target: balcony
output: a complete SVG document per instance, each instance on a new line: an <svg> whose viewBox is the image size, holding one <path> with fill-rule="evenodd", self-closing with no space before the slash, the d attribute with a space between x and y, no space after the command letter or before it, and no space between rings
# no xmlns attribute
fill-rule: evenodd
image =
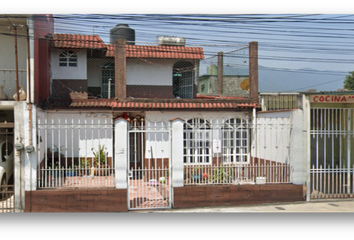
<svg viewBox="0 0 354 240"><path fill-rule="evenodd" d="M125 45L121 45L117 54L114 50L114 45L110 46L108 52L92 51L88 49L78 50L74 53L79 58L67 59L75 62L75 66L62 66L54 58L51 64L52 73L51 78L51 102L59 106L68 106L75 102L87 102L92 107L96 101L108 106L114 102L165 103L204 103L208 102L215 103L231 102L239 104L249 104L258 103L258 76L257 43L253 42L247 45L235 46L204 46L197 51L204 51L204 55L193 58L185 53L171 57L172 52L161 48L162 54L145 57L145 52L139 52L139 56L132 55L129 48L125 49ZM64 50L57 49L53 56L60 56L59 52ZM197 52L196 48L186 48L185 52L191 49Z"/></svg>
<svg viewBox="0 0 354 240"><path fill-rule="evenodd" d="M16 93L16 70L10 69L0 69L0 101L16 101L16 98L14 98L14 94ZM20 91L22 87L25 93L24 94L20 93L20 99L24 100L25 99L27 98L27 71L25 70L18 70L18 80Z"/></svg>

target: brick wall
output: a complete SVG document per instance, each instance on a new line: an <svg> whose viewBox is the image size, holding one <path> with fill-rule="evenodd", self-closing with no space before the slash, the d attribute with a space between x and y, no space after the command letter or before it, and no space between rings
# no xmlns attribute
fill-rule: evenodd
<svg viewBox="0 0 354 240"><path fill-rule="evenodd" d="M226 206L246 204L278 203L283 202L303 201L303 185L281 184L267 184L265 185L240 185L218 186L191 186L178 188L174 188L174 208L186 208L216 206ZM99 190L49 190L25 191L25 212L127 212L127 189L101 189Z"/></svg>
<svg viewBox="0 0 354 240"><path fill-rule="evenodd" d="M188 208L197 207L218 206L222 206L246 204L254 204L271 203L284 202L303 201L303 185L281 184L267 184L265 185L241 185L219 186L191 186L178 188L174 188L174 208Z"/></svg>
<svg viewBox="0 0 354 240"><path fill-rule="evenodd" d="M127 189L98 189L96 190L49 190L27 191L25 193L25 212L127 212Z"/></svg>

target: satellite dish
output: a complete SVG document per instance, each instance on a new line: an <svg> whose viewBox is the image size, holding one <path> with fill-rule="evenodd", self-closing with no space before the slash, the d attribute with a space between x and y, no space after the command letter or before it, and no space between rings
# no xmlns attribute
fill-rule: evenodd
<svg viewBox="0 0 354 240"><path fill-rule="evenodd" d="M246 91L249 90L249 78L247 78L243 80L240 85L241 89L246 90Z"/></svg>

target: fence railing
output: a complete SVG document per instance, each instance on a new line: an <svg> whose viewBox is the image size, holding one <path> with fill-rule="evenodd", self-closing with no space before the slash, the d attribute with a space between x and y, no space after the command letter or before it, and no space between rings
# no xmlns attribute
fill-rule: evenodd
<svg viewBox="0 0 354 240"><path fill-rule="evenodd" d="M327 168L320 165L319 168L312 167L310 171L311 177L311 185L310 196L313 198L320 198L327 197L335 195L340 195L347 196L350 194L354 195L354 165L350 168L341 167L335 166L337 167L332 167L328 166Z"/></svg>
<svg viewBox="0 0 354 240"><path fill-rule="evenodd" d="M7 69L0 69L0 101L3 100L15 100L13 96L16 92L16 70ZM22 87L25 92L27 93L27 71L25 70L19 70L18 73L18 77L19 87ZM20 97L21 99L21 95L20 93Z"/></svg>
<svg viewBox="0 0 354 240"><path fill-rule="evenodd" d="M67 168L61 167L53 169L49 168L44 168L38 169L38 188L61 188L59 187L67 188L71 188L78 187L83 188L108 187L115 187L115 169L107 165L107 167L101 167L81 168L77 167L71 168Z"/></svg>
<svg viewBox="0 0 354 240"><path fill-rule="evenodd" d="M0 190L0 213L9 213L14 212L15 208L14 207L15 200L14 195L14 185L1 185Z"/></svg>
<svg viewBox="0 0 354 240"><path fill-rule="evenodd" d="M107 187L115 186L114 174L115 174L113 155L113 131L112 119L105 114L67 115L64 114L58 115L53 114L50 118L39 116L37 121L38 127L38 136L37 140L39 144L37 158L37 184L38 188L50 188L67 187L72 188L85 187L98 187L102 186Z"/></svg>
<svg viewBox="0 0 354 240"><path fill-rule="evenodd" d="M263 111L281 110L290 109L302 108L302 104L301 100L303 96L297 93L287 93L269 94L263 93L265 94L260 94L260 103Z"/></svg>
<svg viewBox="0 0 354 240"><path fill-rule="evenodd" d="M184 175L185 185L194 185L217 184L254 184L277 183L291 183L291 175L292 167L288 164L260 165L248 165L241 164L239 165L223 165L219 166L205 165L188 165L184 167Z"/></svg>

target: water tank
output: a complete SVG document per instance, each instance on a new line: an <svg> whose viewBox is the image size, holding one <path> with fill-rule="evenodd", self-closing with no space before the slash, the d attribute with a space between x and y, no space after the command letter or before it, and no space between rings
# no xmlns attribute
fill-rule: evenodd
<svg viewBox="0 0 354 240"><path fill-rule="evenodd" d="M178 46L185 46L186 42L185 38L179 37L160 36L159 37L158 35L157 40L158 44L161 45Z"/></svg>
<svg viewBox="0 0 354 240"><path fill-rule="evenodd" d="M131 28L130 29L128 24L117 24L115 27L110 30L110 42L111 44L115 44L115 41L119 39L126 39L128 45L135 45L135 30ZM130 41L132 42L129 42Z"/></svg>
<svg viewBox="0 0 354 240"><path fill-rule="evenodd" d="M218 75L218 66L214 65L209 65L207 68L207 75Z"/></svg>

